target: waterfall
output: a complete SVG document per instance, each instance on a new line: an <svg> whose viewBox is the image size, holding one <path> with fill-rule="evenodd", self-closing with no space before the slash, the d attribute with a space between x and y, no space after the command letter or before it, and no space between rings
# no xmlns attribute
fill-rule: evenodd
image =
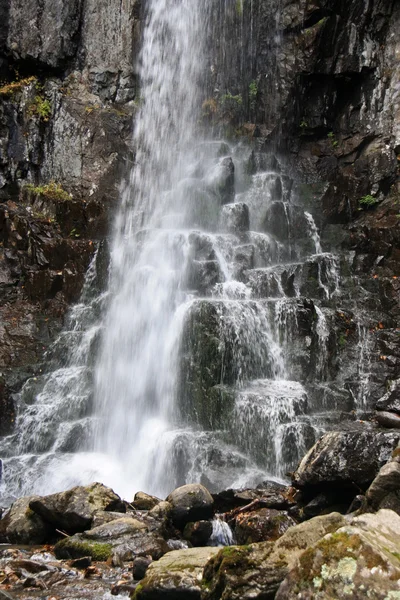
<svg viewBox="0 0 400 600"><path fill-rule="evenodd" d="M336 322L332 306L340 294L340 256L325 252L312 212L305 211L284 158L262 148L257 139L228 141L214 132L225 128L205 126L201 108L210 93L216 107L229 99L241 107L249 102L247 80L242 86L242 96L227 88L236 72L228 69L235 61L217 36L218 26L233 53L234 40L229 38L229 22L242 35L239 59L241 74L249 67L246 47L256 51L253 15L257 3L235 2L209 2L205 0L148 0L143 22L143 37L139 63L141 91L133 135L134 165L123 190L112 233L108 288L101 288L97 274L99 254L93 259L80 303L71 310L66 328L49 352L47 372L28 380L19 396L16 432L0 441L0 452L4 462L3 501L24 494L51 492L99 479L129 500L138 489L163 497L179 484L200 481L214 491L230 487L255 486L267 479L283 480L325 426L318 386L329 388L333 362L330 333ZM368 407L365 370L366 336L360 331L359 365L354 365L361 383L359 405ZM273 48L280 41L274 23L279 24L279 2L271 3ZM273 55L267 87L277 93L272 74L279 70ZM214 53L219 55L219 80L214 79ZM229 534L216 522L214 532L217 539ZM268 121L280 104L274 96ZM319 414L318 424L313 421L312 410Z"/></svg>

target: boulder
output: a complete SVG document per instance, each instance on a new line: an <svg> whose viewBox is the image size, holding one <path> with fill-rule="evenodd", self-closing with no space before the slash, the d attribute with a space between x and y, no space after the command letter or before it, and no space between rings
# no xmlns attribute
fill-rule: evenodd
<svg viewBox="0 0 400 600"><path fill-rule="evenodd" d="M132 572L134 580L138 581L142 580L145 576L148 568L152 561L151 557L136 557L133 562L133 568Z"/></svg>
<svg viewBox="0 0 400 600"><path fill-rule="evenodd" d="M91 556L96 560L102 560L95 557L99 548L102 556L108 553L107 557L112 556L114 564L119 564L124 561L131 560L137 556L148 556L157 560L170 549L158 530L150 530L149 525L132 517L127 516L124 518L111 521L100 526L60 541L55 545L55 553L58 558L77 558L81 556Z"/></svg>
<svg viewBox="0 0 400 600"><path fill-rule="evenodd" d="M111 489L98 482L86 487L80 486L71 489L67 491L33 499L29 504L30 509L44 520L55 528L63 530L70 534L81 532L90 528L94 515L98 511L112 511L125 512L126 508L119 496L114 493Z"/></svg>
<svg viewBox="0 0 400 600"><path fill-rule="evenodd" d="M33 512L30 508L30 502L36 500L36 497L25 497L17 500L5 514L0 522L0 542L5 543L10 542L14 544L41 544L49 541L53 530L41 517Z"/></svg>
<svg viewBox="0 0 400 600"><path fill-rule="evenodd" d="M400 382L396 380L391 386L390 390L382 397L377 401L376 406L376 411L387 411L395 413L400 415Z"/></svg>
<svg viewBox="0 0 400 600"><path fill-rule="evenodd" d="M330 432L322 436L303 458L293 476L294 485L302 490L306 496L314 496L323 489L336 489L340 496L342 492L340 488L350 490L360 488L365 491L371 483L381 467L386 463L400 439L400 432L364 428L350 431L338 431Z"/></svg>
<svg viewBox="0 0 400 600"><path fill-rule="evenodd" d="M273 508L279 510L284 510L295 504L291 496L296 490L287 486L278 483L273 481L265 481L256 488L242 489L240 490L230 489L222 491L213 495L215 506L217 512L225 512L246 505L255 500L261 500L264 508Z"/></svg>
<svg viewBox="0 0 400 600"><path fill-rule="evenodd" d="M368 597L372 600L394 599L400 596L400 559L398 542L400 538L400 517L390 510L381 510L376 515L368 514L354 518L351 524L325 536L302 554L280 586L275 598L279 600L324 600L330 598L348 598L354 600L363 600Z"/></svg>
<svg viewBox="0 0 400 600"><path fill-rule="evenodd" d="M376 477L366 492L366 498L369 508L376 510L384 508L393 510L400 515L400 446L398 446L392 454L392 460L383 466L378 473Z"/></svg>
<svg viewBox="0 0 400 600"><path fill-rule="evenodd" d="M400 429L400 415L394 412L388 411L377 411L375 414L375 418L379 425L383 427L390 428Z"/></svg>
<svg viewBox="0 0 400 600"><path fill-rule="evenodd" d="M296 524L293 518L289 516L287 512L267 508L263 508L256 511L243 513L238 515L235 520L235 536L238 544L249 544L254 542L269 541L275 541L285 533L288 529Z"/></svg>
<svg viewBox="0 0 400 600"><path fill-rule="evenodd" d="M160 503L155 506L149 511L148 515L153 518L156 519L161 520L165 520L169 515L172 509L172 507L170 503L165 501L161 501Z"/></svg>
<svg viewBox="0 0 400 600"><path fill-rule="evenodd" d="M183 533L183 537L193 545L191 546L199 547L206 546L212 534L213 530L213 526L211 521L198 521L196 522L191 522L186 524Z"/></svg>
<svg viewBox="0 0 400 600"><path fill-rule="evenodd" d="M183 529L186 523L193 521L202 520L212 517L213 511L213 498L207 489L200 484L188 484L174 490L166 499L172 506L170 515L173 522L176 526Z"/></svg>
<svg viewBox="0 0 400 600"><path fill-rule="evenodd" d="M147 494L143 492L137 492L135 495L134 500L132 504L135 509L149 511L159 504L162 500L153 496Z"/></svg>
<svg viewBox="0 0 400 600"><path fill-rule="evenodd" d="M337 513L332 513L328 515L317 517L289 529L276 543L266 542L257 543L246 546L233 546L224 548L208 562L204 570L203 586L204 590L204 600L262 600L273 599L276 591L283 580L298 558L306 548L315 543L323 536L338 529L346 524L344 517Z"/></svg>
<svg viewBox="0 0 400 600"><path fill-rule="evenodd" d="M126 517L126 513L110 511L97 511L93 516L91 527L95 528L106 523Z"/></svg>
<svg viewBox="0 0 400 600"><path fill-rule="evenodd" d="M204 567L211 557L215 555L219 552L218 548L205 547L207 548L195 548L172 551L148 567L145 579L137 587L133 597L134 600L200 600L202 591L201 580Z"/></svg>

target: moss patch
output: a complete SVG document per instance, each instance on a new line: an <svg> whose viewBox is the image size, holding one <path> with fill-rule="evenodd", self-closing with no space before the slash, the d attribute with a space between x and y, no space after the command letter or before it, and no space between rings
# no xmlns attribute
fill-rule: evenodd
<svg viewBox="0 0 400 600"><path fill-rule="evenodd" d="M71 199L70 195L61 187L61 185L54 182L49 182L51 183L39 186L35 186L32 184L28 184L24 186L25 190L34 195L41 196L47 199L55 201L66 201Z"/></svg>
<svg viewBox="0 0 400 600"><path fill-rule="evenodd" d="M111 544L93 542L93 543L72 538L67 538L57 543L54 549L57 558L66 559L71 559L89 556L96 561L106 561L111 556L112 548Z"/></svg>

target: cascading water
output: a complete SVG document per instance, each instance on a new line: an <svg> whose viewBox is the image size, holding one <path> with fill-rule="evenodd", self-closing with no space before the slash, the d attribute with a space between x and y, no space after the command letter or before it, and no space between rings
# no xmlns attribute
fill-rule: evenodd
<svg viewBox="0 0 400 600"><path fill-rule="evenodd" d="M200 481L213 490L257 484L268 478L283 478L326 425L325 411L336 411L340 401L328 394L328 383L336 374L332 344L333 304L340 295L340 260L334 253L324 253L315 219L296 194L282 159L253 146L209 139L201 125L201 108L209 79L213 80L208 44L218 23L210 17L215 8L220 18L239 18L241 36L248 16L243 3L211 2L204 0L149 0L146 8L140 64L141 98L134 129L135 165L126 184L114 226L108 291L97 288L97 255L91 264L81 302L71 312L67 328L49 353L49 372L27 382L20 396L16 433L0 441L0 449L4 462L3 501L22 494L50 492L99 480L129 499L139 489L162 496L181 483ZM240 48L240 70L246 71L246 47L253 49L253 5L251 1L250 40ZM228 535L216 522L215 538ZM361 383L365 381L365 372L355 364ZM229 59L222 43L223 64ZM276 18L279 1L271 4ZM226 27L223 42L230 38Z"/></svg>

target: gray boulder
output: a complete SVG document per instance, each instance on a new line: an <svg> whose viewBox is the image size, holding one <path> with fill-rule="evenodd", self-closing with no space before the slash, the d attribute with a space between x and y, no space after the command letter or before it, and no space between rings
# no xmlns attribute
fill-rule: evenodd
<svg viewBox="0 0 400 600"><path fill-rule="evenodd" d="M110 511L125 512L126 508L120 497L109 488L98 482L86 487L80 486L71 489L67 491L33 499L29 503L29 508L46 522L56 528L71 534L83 531L90 528L94 515L98 511Z"/></svg>
<svg viewBox="0 0 400 600"><path fill-rule="evenodd" d="M213 513L213 506L214 502L212 497L208 490L200 484L189 484L176 489L165 499L170 503L172 507L170 515L173 522L176 526L183 529L186 523L193 521L205 520L211 517Z"/></svg>
<svg viewBox="0 0 400 600"><path fill-rule="evenodd" d="M141 583L136 589L133 600L200 600L202 591L202 587L201 583L203 570L209 559L219 552L219 548L204 547L206 548L193 548L173 551L167 554L158 561L153 563L148 567L145 579Z"/></svg>
<svg viewBox="0 0 400 600"><path fill-rule="evenodd" d="M346 520L338 513L332 513L328 515L318 517L291 528L276 542L264 542L252 544L248 546L233 546L224 548L214 557L209 561L204 570L203 586L204 590L204 600L272 600L279 586L299 557L307 547L315 543L323 536L338 529L346 524Z"/></svg>
<svg viewBox="0 0 400 600"><path fill-rule="evenodd" d="M279 600L326 600L330 598L348 598L354 600L363 600L367 598L374 600L393 599L400 596L400 558L398 545L400 537L400 517L390 510L381 510L376 515L368 514L353 519L352 523L324 537L303 553L280 586L275 598Z"/></svg>
<svg viewBox="0 0 400 600"><path fill-rule="evenodd" d="M52 527L30 509L30 502L35 501L37 497L25 497L17 500L5 514L0 522L0 542L5 543L10 542L14 544L40 544L48 542L53 531Z"/></svg>
<svg viewBox="0 0 400 600"><path fill-rule="evenodd" d="M330 486L351 488L358 487L365 490L371 483L381 467L386 463L400 439L400 432L386 431L371 428L349 431L338 431L330 432L322 436L303 458L293 476L294 485L307 493L322 487Z"/></svg>
<svg viewBox="0 0 400 600"><path fill-rule="evenodd" d="M111 556L114 564L118 565L125 561L130 560L138 556L150 556L155 560L159 559L162 555L169 551L169 547L157 529L151 529L149 524L129 516L109 522L92 529L65 539L57 543L54 550L57 558L77 558L81 556L91 556L96 560L105 560ZM100 552L101 556L106 558L96 558Z"/></svg>

